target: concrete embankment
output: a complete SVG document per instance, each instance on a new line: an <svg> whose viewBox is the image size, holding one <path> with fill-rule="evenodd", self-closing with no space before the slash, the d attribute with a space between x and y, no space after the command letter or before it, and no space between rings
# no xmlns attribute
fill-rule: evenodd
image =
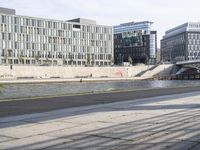
<svg viewBox="0 0 200 150"><path fill-rule="evenodd" d="M31 78L63 78L90 77L98 77L96 78L103 77L119 78L126 77L133 77L140 72L145 70L150 66L140 65L142 66L124 67L79 67L59 66L11 66L13 67L7 66L0 66L0 77L1 79L6 78L24 78L22 77Z"/></svg>
<svg viewBox="0 0 200 150"><path fill-rule="evenodd" d="M80 67L58 66L11 66L13 67L7 66L0 66L0 83L26 83L59 82L83 82L96 81L129 80L138 80L149 79L153 77L154 75L159 73L165 70L171 66L169 65L160 65L151 70L152 69L148 69L153 67L154 66L138 65L140 66L122 67ZM146 71L146 73L140 77L136 77L136 75L140 73Z"/></svg>

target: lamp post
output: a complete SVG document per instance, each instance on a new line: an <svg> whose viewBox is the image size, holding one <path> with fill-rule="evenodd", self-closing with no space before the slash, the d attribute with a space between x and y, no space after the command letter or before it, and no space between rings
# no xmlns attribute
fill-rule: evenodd
<svg viewBox="0 0 200 150"><path fill-rule="evenodd" d="M129 76L128 71L128 67L127 70L127 78L129 77L128 74Z"/></svg>

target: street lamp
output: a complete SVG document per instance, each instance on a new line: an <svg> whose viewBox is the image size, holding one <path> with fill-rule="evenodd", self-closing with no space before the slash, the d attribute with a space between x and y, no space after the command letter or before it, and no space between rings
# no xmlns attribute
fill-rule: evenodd
<svg viewBox="0 0 200 150"><path fill-rule="evenodd" d="M123 56L122 54L122 59L121 63L123 64Z"/></svg>

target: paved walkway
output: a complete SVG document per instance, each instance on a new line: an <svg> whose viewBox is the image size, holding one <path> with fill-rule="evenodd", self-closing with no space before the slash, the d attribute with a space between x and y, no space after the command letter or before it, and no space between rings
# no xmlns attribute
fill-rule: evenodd
<svg viewBox="0 0 200 150"><path fill-rule="evenodd" d="M100 149L104 150L108 149L113 150L127 150L138 149L142 150L147 149L178 149L183 150L185 149L200 150L200 92L194 92L192 93L175 95L171 96L165 96L131 101L127 101L108 104L66 109L43 113L3 118L0 118L0 149L14 149L12 150L22 149L26 150L31 149L59 149L90 150Z"/></svg>

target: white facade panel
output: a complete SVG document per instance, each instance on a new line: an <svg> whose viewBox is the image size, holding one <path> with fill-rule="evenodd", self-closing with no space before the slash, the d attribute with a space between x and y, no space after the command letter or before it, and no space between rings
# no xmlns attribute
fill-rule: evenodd
<svg viewBox="0 0 200 150"><path fill-rule="evenodd" d="M152 58L156 58L156 43L155 45L156 41L156 37L155 34L150 34L150 57Z"/></svg>

